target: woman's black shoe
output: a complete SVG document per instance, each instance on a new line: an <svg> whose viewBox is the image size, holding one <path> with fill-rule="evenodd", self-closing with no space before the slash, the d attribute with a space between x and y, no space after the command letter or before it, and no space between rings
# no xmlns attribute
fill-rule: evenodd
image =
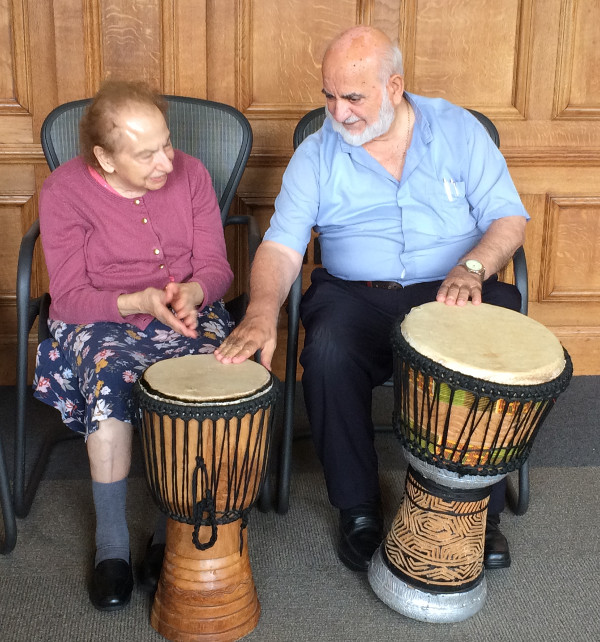
<svg viewBox="0 0 600 642"><path fill-rule="evenodd" d="M130 564L122 559L108 559L101 562L94 568L89 589L90 600L95 608L105 611L118 610L127 605L130 599L133 587L133 576Z"/></svg>

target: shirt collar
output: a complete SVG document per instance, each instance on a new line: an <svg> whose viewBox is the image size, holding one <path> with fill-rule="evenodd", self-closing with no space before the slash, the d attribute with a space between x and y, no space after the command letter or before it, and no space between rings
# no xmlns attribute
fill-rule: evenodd
<svg viewBox="0 0 600 642"><path fill-rule="evenodd" d="M418 104L418 96L412 94L408 92L404 92L404 96L409 102L415 115L415 125L413 131L413 141L416 134L419 136L424 144L429 144L433 139L433 134L428 120L421 110ZM341 135L334 131L328 118L326 117L325 122L325 126L329 128L333 134L337 135L340 145L341 151L350 154L358 148L345 142Z"/></svg>

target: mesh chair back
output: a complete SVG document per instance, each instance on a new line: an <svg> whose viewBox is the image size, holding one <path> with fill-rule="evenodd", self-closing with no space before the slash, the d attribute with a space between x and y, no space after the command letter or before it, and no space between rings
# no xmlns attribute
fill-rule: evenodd
<svg viewBox="0 0 600 642"><path fill-rule="evenodd" d="M252 142L252 132L248 120L235 108L208 100L175 96L164 96L169 105L167 119L173 146L201 160L211 176L224 222L250 153ZM41 131L41 141L44 154L51 171L79 154L79 122L91 98L63 104L52 111L44 121Z"/></svg>
<svg viewBox="0 0 600 642"><path fill-rule="evenodd" d="M320 107L309 112L303 116L296 126L293 137L293 144L295 150L306 137L314 133L320 129L325 119L325 107Z"/></svg>
<svg viewBox="0 0 600 642"><path fill-rule="evenodd" d="M295 150L305 138L314 133L320 129L325 119L325 107L320 107L309 112L299 121L295 129L293 140ZM500 147L500 141L497 129L491 120L483 114L475 110L469 109L468 111L485 127L490 137L498 148Z"/></svg>

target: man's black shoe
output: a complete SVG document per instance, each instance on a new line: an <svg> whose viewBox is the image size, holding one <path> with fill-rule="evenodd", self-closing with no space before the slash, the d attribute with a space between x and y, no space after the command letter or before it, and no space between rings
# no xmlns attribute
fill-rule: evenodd
<svg viewBox="0 0 600 642"><path fill-rule="evenodd" d="M510 567L511 562L508 541L499 528L500 519L498 515L488 515L486 526L484 553L484 567L487 569L498 569Z"/></svg>
<svg viewBox="0 0 600 642"><path fill-rule="evenodd" d="M162 567L165 549L165 544L152 544L152 536L147 543L145 555L139 567L137 575L138 585L141 589L149 593L153 593L156 591Z"/></svg>
<svg viewBox="0 0 600 642"><path fill-rule="evenodd" d="M133 578L131 564L121 559L108 559L101 562L94 568L89 589L90 600L95 608L105 611L111 611L120 609L127 605L130 599L133 587Z"/></svg>
<svg viewBox="0 0 600 642"><path fill-rule="evenodd" d="M353 508L340 510L338 554L341 561L351 570L361 572L367 571L369 563L373 554L383 539L383 521L379 499L354 506Z"/></svg>

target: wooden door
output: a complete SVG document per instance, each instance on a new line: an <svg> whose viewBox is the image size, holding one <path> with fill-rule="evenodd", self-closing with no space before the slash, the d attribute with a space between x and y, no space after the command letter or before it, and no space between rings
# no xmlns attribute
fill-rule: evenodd
<svg viewBox="0 0 600 642"><path fill-rule="evenodd" d="M404 53L407 90L425 95L439 96L485 113L496 123L512 177L532 218L527 231L526 250L529 268L530 315L549 326L572 354L576 374L600 374L600 187L600 53L597 46L600 5L596 0L53 0L0 0L0 221L4 232L0 241L0 342L3 354L0 384L14 384L16 331L15 308L15 279L20 238L37 215L37 192L48 173L39 142L40 127L49 110L63 102L93 95L103 78L136 78L149 81L164 92L208 98L234 105L248 116L255 136L252 154L232 210L252 213L266 230L285 167L292 153L292 132L301 115L322 104L320 62L327 43L338 31L358 23L374 24L398 41ZM47 276L42 254L37 248L31 289L35 294L47 290ZM234 233L228 239L232 264L242 282L243 245ZM281 338L274 369L282 375L284 358ZM306 283L315 260L311 246L303 275ZM281 336L285 331L285 311L281 314ZM31 355L35 349L35 336L31 336Z"/></svg>

